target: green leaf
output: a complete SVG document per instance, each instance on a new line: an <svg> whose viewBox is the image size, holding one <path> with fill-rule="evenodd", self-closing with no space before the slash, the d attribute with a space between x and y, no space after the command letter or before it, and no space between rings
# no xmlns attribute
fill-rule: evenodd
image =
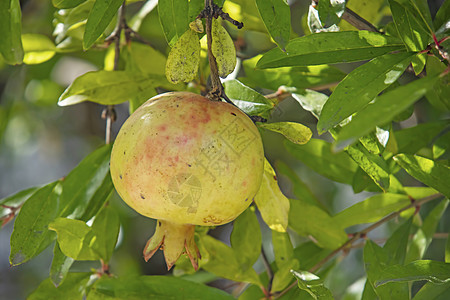
<svg viewBox="0 0 450 300"><path fill-rule="evenodd" d="M72 8L77 6L82 3L86 1L87 0L52 0L52 3L55 8L63 9Z"/></svg>
<svg viewBox="0 0 450 300"><path fill-rule="evenodd" d="M289 201L283 194L279 188L275 172L269 162L265 158L263 179L259 190L255 196L254 200L258 208L265 223L273 230L281 232L285 232L288 224L289 205Z"/></svg>
<svg viewBox="0 0 450 300"><path fill-rule="evenodd" d="M67 278L68 272L74 261L74 259L63 254L60 248L58 243L56 242L54 247L53 258L52 263L50 269L50 279L53 284L57 287Z"/></svg>
<svg viewBox="0 0 450 300"><path fill-rule="evenodd" d="M47 36L40 34L22 34L22 40L23 48L25 53L24 55L23 62L27 64L38 64L46 61L50 59L54 56L56 52L56 48L53 42Z"/></svg>
<svg viewBox="0 0 450 300"><path fill-rule="evenodd" d="M302 271L298 272L296 271L292 271L292 274L296 277L299 288L309 293L313 299L322 300L330 300L334 299L332 293L324 285L322 280L317 276L311 273L306 271Z"/></svg>
<svg viewBox="0 0 450 300"><path fill-rule="evenodd" d="M362 136L374 130L376 126L384 125L392 120L398 114L425 95L426 91L431 88L437 79L437 77L426 77L419 80L416 80L408 84L395 89L376 98L374 103L368 105L358 112L349 123L342 127L337 137L338 143L348 143L348 140L353 141Z"/></svg>
<svg viewBox="0 0 450 300"><path fill-rule="evenodd" d="M256 0L256 4L262 19L270 35L278 46L283 49L283 51L289 40L291 27L290 20L291 22L290 9L288 3L284 0Z"/></svg>
<svg viewBox="0 0 450 300"><path fill-rule="evenodd" d="M220 77L224 78L231 73L232 73L236 66L236 50L233 41L230 36L226 30L222 25L222 18L213 18L212 21L211 36L212 34L211 50L213 55L216 59L218 69L218 73Z"/></svg>
<svg viewBox="0 0 450 300"><path fill-rule="evenodd" d="M327 100L328 96L319 92L311 90L306 90L302 91L298 91L291 96L302 106L302 108L312 113L313 116L317 119L319 119L323 106Z"/></svg>
<svg viewBox="0 0 450 300"><path fill-rule="evenodd" d="M211 299L222 300L231 300L235 298L223 291L215 288L209 287L203 284L187 281L179 278L168 276L160 276L120 277L116 278L104 276L95 282L88 295L86 300L107 299L149 299L196 300L207 300Z"/></svg>
<svg viewBox="0 0 450 300"><path fill-rule="evenodd" d="M443 284L434 284L430 282L427 282L417 293L414 297L413 300L431 300L429 299L438 300L445 300L447 299L450 292L450 282Z"/></svg>
<svg viewBox="0 0 450 300"><path fill-rule="evenodd" d="M3 207L6 206L17 208L23 205L24 202L37 190L38 190L38 187L30 187L32 188L25 189L16 193L6 197L0 200L0 218L2 219L9 215L11 212L10 208Z"/></svg>
<svg viewBox="0 0 450 300"><path fill-rule="evenodd" d="M370 177L383 191L388 191L390 184L390 177L388 165L384 159L378 155L371 152L367 149L360 143L347 147L346 151L349 155Z"/></svg>
<svg viewBox="0 0 450 300"><path fill-rule="evenodd" d="M76 260L97 260L101 258L100 254L96 251L95 251L93 246L97 238L89 226L83 221L64 218L58 218L50 224L48 228L56 232L58 243L63 254Z"/></svg>
<svg viewBox="0 0 450 300"><path fill-rule="evenodd" d="M298 90L297 93L303 93L302 89L317 87L326 87L333 84L337 84L346 74L334 67L326 65L294 67L285 67L261 70L256 68L256 65L262 54L249 59L242 61L246 77L239 79L245 83L246 82L254 86L259 86L267 89L276 90L281 86L295 87Z"/></svg>
<svg viewBox="0 0 450 300"><path fill-rule="evenodd" d="M374 222L391 213L397 211L411 203L411 201L407 195L387 193L373 195L363 201L357 203L335 215L333 218L337 225L342 228L347 228L354 225Z"/></svg>
<svg viewBox="0 0 450 300"><path fill-rule="evenodd" d="M55 287L49 278L41 282L39 286L32 294L27 297L27 299L32 300L39 300L46 299L50 300L67 299L82 299L85 293L85 289L88 283L91 273L69 273L65 282L58 287Z"/></svg>
<svg viewBox="0 0 450 300"><path fill-rule="evenodd" d="M88 16L85 31L83 38L83 49L87 50L92 46L103 33L112 20L114 16L123 2L123 0L96 0Z"/></svg>
<svg viewBox="0 0 450 300"><path fill-rule="evenodd" d="M122 103L136 97L141 98L148 99L147 95L154 92L154 88L158 86L169 86L165 76L153 74L142 74L134 72L122 71L102 71L92 71L78 77L64 92L60 97L58 101L58 106L65 106L72 105L86 101L90 101L105 105L112 105Z"/></svg>
<svg viewBox="0 0 450 300"><path fill-rule="evenodd" d="M449 19L450 7L450 1L446 0L441 6L437 12L433 21L434 28L438 29L439 28L445 24Z"/></svg>
<svg viewBox="0 0 450 300"><path fill-rule="evenodd" d="M305 144L311 139L312 135L311 130L307 127L299 123L291 122L277 122L273 123L258 123L258 127L282 134L284 136L290 141L296 144Z"/></svg>
<svg viewBox="0 0 450 300"><path fill-rule="evenodd" d="M408 282L425 280L436 284L440 284L450 282L450 263L446 263L438 261L424 260L417 260L419 261L414 261L404 266L400 265L395 265L382 269L375 282L375 286L380 286L390 282Z"/></svg>
<svg viewBox="0 0 450 300"><path fill-rule="evenodd" d="M388 239L383 247L386 250L390 253L389 259L386 263L390 265L397 264L404 264L405 260L411 228L413 218L411 217L395 230Z"/></svg>
<svg viewBox="0 0 450 300"><path fill-rule="evenodd" d="M176 42L170 52L167 60L165 72L167 80L173 83L184 82L189 82L196 78L200 61L200 41L196 32L190 29L188 29Z"/></svg>
<svg viewBox="0 0 450 300"><path fill-rule="evenodd" d="M54 234L48 230L47 226L58 214L58 207L61 187L58 180L41 188L36 191L31 196L23 205L15 221L10 243L11 244L10 261L11 265L19 265L29 260L37 255L51 243L54 239Z"/></svg>
<svg viewBox="0 0 450 300"><path fill-rule="evenodd" d="M319 1L317 8L320 19L324 28L329 27L333 25L337 25L339 23L342 16L344 12L345 8L346 0L340 0L331 2L330 0L326 0L324 1Z"/></svg>
<svg viewBox="0 0 450 300"><path fill-rule="evenodd" d="M347 235L340 224L326 212L316 206L307 203L301 200L291 200L290 202L291 208L289 214L289 226L300 235L305 236L312 236L318 245L323 248L334 249L338 247L347 241Z"/></svg>
<svg viewBox="0 0 450 300"><path fill-rule="evenodd" d="M350 73L340 82L323 107L317 126L320 135L335 126L349 116L365 107L371 101L382 91L399 78L409 64L412 58L412 53L399 53L380 56L357 68Z"/></svg>
<svg viewBox="0 0 450 300"><path fill-rule="evenodd" d="M225 93L233 102L236 105L246 113L250 115L260 115L266 113L273 108L273 106L268 99L267 99L262 95L254 90L246 86L237 80L230 80L225 82L224 83Z"/></svg>
<svg viewBox="0 0 450 300"><path fill-rule="evenodd" d="M101 207L108 196L112 192L112 187L107 178L105 183L105 178L110 177L109 170L109 165L111 145L104 145L85 157L78 166L73 169L65 178L62 184L63 189L60 201L60 217L80 218L84 221L88 221Z"/></svg>
<svg viewBox="0 0 450 300"><path fill-rule="evenodd" d="M434 188L448 197L450 197L450 185L447 183L450 182L450 168L447 166L438 162L435 162L429 159L414 155L402 154L397 155L392 158L404 169L412 176L430 187Z"/></svg>
<svg viewBox="0 0 450 300"><path fill-rule="evenodd" d="M444 199L436 206L429 213L425 219L422 225L413 236L407 257L406 262L410 262L418 259L422 259L428 247L432 241L433 235L436 231L442 217L447 208L449 203L448 199Z"/></svg>
<svg viewBox="0 0 450 300"><path fill-rule="evenodd" d="M421 149L429 145L434 138L450 124L450 122L443 120L445 121L431 122L419 124L413 127L403 129L395 131L394 130L394 134L398 149L397 153L414 154Z"/></svg>
<svg viewBox="0 0 450 300"><path fill-rule="evenodd" d="M0 44L0 51L6 63L15 65L16 64L22 64L24 54L21 39L21 30L22 32L21 23L21 11L20 4L19 0L4 0L0 2L0 27L2 30L2 41Z"/></svg>
<svg viewBox="0 0 450 300"><path fill-rule="evenodd" d="M274 273L271 289L271 292L281 291L287 287L293 280L291 272L291 270L299 269L300 265L299 261L296 259L291 259L278 266L278 270Z"/></svg>
<svg viewBox="0 0 450 300"><path fill-rule="evenodd" d="M216 275L225 278L236 281L240 281L253 283L259 285L261 284L259 277L253 268L243 269L236 257L241 253L236 253L233 249L229 247L222 242L217 240L210 236L206 235L200 237L199 249L203 247L205 251L202 251L202 258L200 264L203 269Z"/></svg>
<svg viewBox="0 0 450 300"><path fill-rule="evenodd" d="M287 164L281 161L276 161L275 165L275 169L281 174L289 178L292 184L292 193L299 199L313 205L317 206L325 210L324 206L315 196L308 187L298 176Z"/></svg>
<svg viewBox="0 0 450 300"><path fill-rule="evenodd" d="M426 96L431 105L437 109L441 111L450 111L450 100L448 96L450 92L450 87L449 82L450 78L450 74L448 74L437 81L433 87L429 89ZM427 57L426 70L427 75L433 75L442 73L446 69L446 65L440 61L437 57L433 56Z"/></svg>
<svg viewBox="0 0 450 300"><path fill-rule="evenodd" d="M321 248L311 241L303 243L294 249L294 257L300 261L301 261L301 267L304 269L309 269L311 268L323 259L330 254L331 250Z"/></svg>
<svg viewBox="0 0 450 300"><path fill-rule="evenodd" d="M437 138L433 145L432 152L433 150L433 157L435 160L442 156L443 155L449 150L450 150L450 131L448 131L448 132L444 134Z"/></svg>
<svg viewBox="0 0 450 300"><path fill-rule="evenodd" d="M230 239L231 245L236 255L236 259L244 270L251 268L257 260L260 255L261 251L262 238L259 223L256 216L254 207L250 207L239 216L233 223L233 230Z"/></svg>
<svg viewBox="0 0 450 300"><path fill-rule="evenodd" d="M259 286L255 285L250 285L245 290L239 297L238 299L241 300L249 300L260 299L264 299L265 295Z"/></svg>
<svg viewBox="0 0 450 300"><path fill-rule="evenodd" d="M115 209L109 205L103 208L96 217L92 225L92 231L96 237L93 247L98 254L99 254L103 261L107 263L110 259L115 248L119 233L120 225L119 217Z"/></svg>
<svg viewBox="0 0 450 300"><path fill-rule="evenodd" d="M408 2L415 2L415 0L399 0L388 0L394 21L398 32L405 45L409 51L419 51L423 50L431 39L430 33L433 30L427 31L426 27L429 26L421 20L416 19L412 10ZM428 8L426 5L425 9L427 12Z"/></svg>
<svg viewBox="0 0 450 300"><path fill-rule="evenodd" d="M272 235L272 242L273 250L275 257L275 261L278 268L285 263L291 260L294 254L293 250L293 246L288 233L286 232L271 231Z"/></svg>
<svg viewBox="0 0 450 300"><path fill-rule="evenodd" d="M332 144L323 140L316 139L312 138L306 145L297 145L287 141L284 143L286 148L289 153L316 172L334 181L343 183L352 184L352 179L358 165L344 152L340 152L336 153L332 151Z"/></svg>
<svg viewBox="0 0 450 300"><path fill-rule="evenodd" d="M188 19L188 14L189 10L188 1L184 0L158 0L158 13L160 22L163 29L164 34L168 43L171 47L174 46L177 41L189 28L189 21L193 21Z"/></svg>
<svg viewBox="0 0 450 300"><path fill-rule="evenodd" d="M357 61L370 59L397 50L403 50L404 46L398 39L377 33L365 31L349 31L345 32L324 32L305 36L291 40L286 47L286 53L278 48L273 49L263 55L257 64L257 68L271 68L293 66L304 66Z"/></svg>
<svg viewBox="0 0 450 300"><path fill-rule="evenodd" d="M131 44L123 49L126 55L126 70L133 72L140 72L145 74L148 73L152 74L165 75L165 68L167 59L163 54L149 46L144 44L138 43L129 43Z"/></svg>

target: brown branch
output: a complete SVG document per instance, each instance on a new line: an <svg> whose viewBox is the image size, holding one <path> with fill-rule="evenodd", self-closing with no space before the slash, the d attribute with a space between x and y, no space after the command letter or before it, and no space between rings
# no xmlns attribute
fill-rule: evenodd
<svg viewBox="0 0 450 300"><path fill-rule="evenodd" d="M349 249L353 243L361 238L366 238L367 234L380 226L385 223L399 216L402 212L414 207L418 210L424 204L433 200L443 197L443 194L437 193L421 199L416 201L417 200L412 200L410 204L402 208L396 212L392 213L381 219L375 223L356 233L354 233L350 239L338 248L333 251L326 257L319 262L311 268L310 268L309 272L314 273L330 260L336 255L343 250ZM297 285L297 281L293 283L275 297L279 298L285 294L291 289Z"/></svg>
<svg viewBox="0 0 450 300"><path fill-rule="evenodd" d="M118 14L118 19L116 27L112 34L104 41L108 44L114 43L115 50L113 70L115 71L119 69L120 49L120 43L122 30L126 31L125 32L125 37L128 44L130 37L130 32L132 31L127 31L128 26L126 22L125 13L125 8L126 2L125 0L119 9ZM114 105L107 105L104 109L102 113L102 118L106 120L105 141L106 144L110 144L112 139L112 125L116 120L116 113Z"/></svg>

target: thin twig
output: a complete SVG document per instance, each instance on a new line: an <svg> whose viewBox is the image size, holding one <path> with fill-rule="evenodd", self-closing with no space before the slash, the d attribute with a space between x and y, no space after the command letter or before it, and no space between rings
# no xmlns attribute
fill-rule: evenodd
<svg viewBox="0 0 450 300"><path fill-rule="evenodd" d="M420 209L421 205L436 199L443 197L443 194L437 193L421 199L419 200L412 200L410 204L391 214L383 218L375 223L356 233L354 233L350 239L338 248L333 251L326 257L319 262L311 268L310 268L309 272L314 273L341 251L349 248L353 243L361 238L365 238L369 232L377 228L383 224L399 216L402 212L412 208ZM276 298L279 298L285 294L291 289L298 285L296 281L293 283L276 296Z"/></svg>
<svg viewBox="0 0 450 300"><path fill-rule="evenodd" d="M261 252L262 260L268 276L269 281L267 287L267 291L269 294L272 287L273 277L274 275L267 257L263 248L262 246L261 248Z"/></svg>

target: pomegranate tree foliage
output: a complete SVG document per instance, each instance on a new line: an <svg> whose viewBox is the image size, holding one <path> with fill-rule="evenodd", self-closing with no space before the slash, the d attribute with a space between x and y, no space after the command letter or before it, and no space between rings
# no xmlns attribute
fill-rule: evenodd
<svg viewBox="0 0 450 300"><path fill-rule="evenodd" d="M107 205L116 196L109 172L110 145L104 145L86 156L69 174L46 185L20 191L1 200L0 216L3 224L14 220L9 261L13 267L33 259L46 248L53 247L54 254L48 278L30 295L28 299L81 299L85 296L89 299L330 299L334 297L348 299L445 299L450 293L450 238L438 247L440 261L428 259L427 249L436 238L449 230L444 221L450 196L449 127L450 94L448 68L450 0L445 1L433 17L425 0L318 1L301 16L295 1L272 0L215 0L231 17L245 24L240 30L229 23L222 23L235 42L238 58L237 70L224 81L225 94L246 113L267 118L268 123L257 123L270 154L275 146L278 158L273 153L266 162L263 182L252 206L234 221L229 245L208 235L204 228L197 228L196 238L202 257L199 271L195 273L185 257L179 260L172 275L161 276L127 275L115 270L70 269L76 261L101 261L105 269L113 260L121 222L119 205ZM189 83L170 83L165 76L168 54L204 7L204 0L127 1L125 35L132 35L126 44L123 33L118 66L114 67L114 42L107 38L114 30L122 0L56 0L40 5L53 14L51 23L47 17L26 13L42 20L42 28L53 26L53 35L41 28L29 28L22 17L19 0L0 1L0 50L3 68L15 75L19 64L34 65L74 55L81 57L101 56L103 70L89 72L76 78L59 97L59 106L67 106L86 101L107 105L128 102L132 112L148 98L166 90L204 92L209 74L204 33L190 31L196 45L201 38L200 58L192 59L192 68L198 68ZM363 244L362 254L357 257L366 266L350 288L337 287L336 282L345 282L339 274L353 262L341 258ZM331 200L314 183L328 185L343 190L346 184L366 199L337 207L331 203L349 195L342 192ZM0 106L0 138L14 116L13 103ZM224 291L205 285L219 277L238 282ZM370 238L372 229L391 220L382 240ZM302 124L283 121L282 116L302 115L315 134ZM350 9L368 22L356 21L357 28L347 22ZM275 135L268 132L284 135L282 143L271 144ZM287 107L282 101L295 100L300 105ZM150 233L142 233L142 244ZM360 225L374 222L373 228ZM401 122L411 118L420 122ZM182 53L188 45L176 49ZM285 188L280 192L279 179Z"/></svg>

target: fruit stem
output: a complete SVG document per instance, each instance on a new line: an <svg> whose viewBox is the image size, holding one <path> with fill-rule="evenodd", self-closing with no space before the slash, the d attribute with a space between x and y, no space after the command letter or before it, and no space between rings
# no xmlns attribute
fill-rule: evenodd
<svg viewBox="0 0 450 300"><path fill-rule="evenodd" d="M143 252L145 261L148 261L159 248L163 250L168 269L169 271L179 258L181 254L186 253L189 258L194 269L198 270L198 259L200 258L200 254L194 240L195 225L185 224L179 224L163 220L158 220L154 235L148 240Z"/></svg>

